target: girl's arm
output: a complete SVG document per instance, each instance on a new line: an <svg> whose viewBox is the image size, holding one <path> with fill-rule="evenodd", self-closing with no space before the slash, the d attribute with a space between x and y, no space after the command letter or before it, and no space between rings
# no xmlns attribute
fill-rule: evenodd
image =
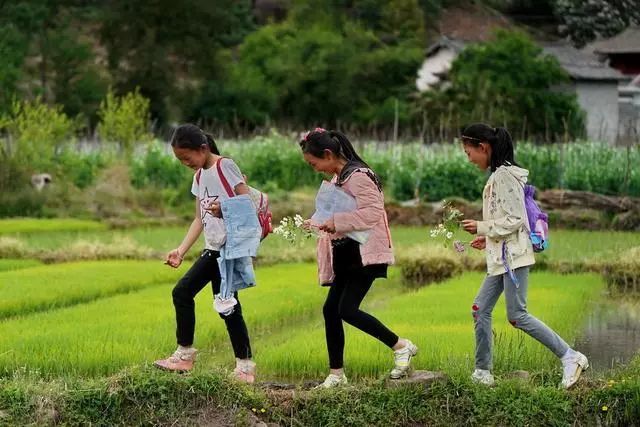
<svg viewBox="0 0 640 427"><path fill-rule="evenodd" d="M356 211L348 212L336 213L333 218L336 231L342 233L359 230L367 230L372 228L378 224L384 215L384 197L370 178L364 173L355 172L349 180L350 184L350 190L356 199L357 207Z"/></svg>
<svg viewBox="0 0 640 427"><path fill-rule="evenodd" d="M177 248L181 257L183 257L197 240L203 230L203 226L201 217L200 204L199 200L196 197L196 204L195 216L181 244Z"/></svg>
<svg viewBox="0 0 640 427"><path fill-rule="evenodd" d="M477 222L477 234L481 236L486 236L492 238L501 238L509 235L520 229L525 222L526 214L524 206L524 194L522 186L516 178L511 176L507 176L503 173L496 176L493 184L495 191L495 196L491 195L489 196L496 200L490 200L490 203L495 203L495 206L490 206L490 209L497 209L502 216L491 220Z"/></svg>
<svg viewBox="0 0 640 427"><path fill-rule="evenodd" d="M168 253L166 258L165 263L174 268L180 266L185 255L198 238L201 233L203 228L200 209L200 202L196 197L196 209L195 216L182 242L179 246Z"/></svg>

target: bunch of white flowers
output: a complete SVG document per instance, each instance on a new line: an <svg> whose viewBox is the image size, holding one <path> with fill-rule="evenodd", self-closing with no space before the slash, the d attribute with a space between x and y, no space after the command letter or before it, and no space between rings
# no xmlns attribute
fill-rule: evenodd
<svg viewBox="0 0 640 427"><path fill-rule="evenodd" d="M443 209L442 222L435 228L430 230L430 237L441 239L444 247L450 246L451 241L454 236L454 232L460 228L460 222L464 215L461 211L456 208L449 202L445 201L443 205ZM459 241L453 242L455 250L461 253L460 248Z"/></svg>
<svg viewBox="0 0 640 427"><path fill-rule="evenodd" d="M450 231L445 228L444 224L440 223L441 224L438 224L437 228L431 230L430 233L430 237L432 238L436 238L440 236L448 240L452 239L454 232Z"/></svg>
<svg viewBox="0 0 640 427"><path fill-rule="evenodd" d="M293 217L285 217L281 220L279 225L272 231L276 234L280 236L292 244L298 243L304 239L308 239L316 234L313 231L303 228L304 220L301 215L297 214Z"/></svg>

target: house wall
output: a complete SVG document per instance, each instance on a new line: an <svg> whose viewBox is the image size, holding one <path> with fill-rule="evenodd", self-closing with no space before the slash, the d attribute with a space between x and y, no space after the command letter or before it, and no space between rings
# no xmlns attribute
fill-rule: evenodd
<svg viewBox="0 0 640 427"><path fill-rule="evenodd" d="M587 136L589 140L600 141L611 143L615 143L617 138L619 122L618 85L616 81L578 81L574 84L579 104L586 113L586 118Z"/></svg>
<svg viewBox="0 0 640 427"><path fill-rule="evenodd" d="M450 70L451 64L457 55L452 49L441 48L434 54L426 58L418 72L418 77L416 81L416 86L419 91L425 91L429 89L434 85L440 81L440 75L445 74Z"/></svg>
<svg viewBox="0 0 640 427"><path fill-rule="evenodd" d="M619 105L619 118L620 122L619 129L619 143L626 144L637 144L640 140L640 88L632 88L628 87L620 90Z"/></svg>

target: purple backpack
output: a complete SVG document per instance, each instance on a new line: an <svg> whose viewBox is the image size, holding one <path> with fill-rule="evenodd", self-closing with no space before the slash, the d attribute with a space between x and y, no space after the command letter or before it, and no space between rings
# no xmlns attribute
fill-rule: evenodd
<svg viewBox="0 0 640 427"><path fill-rule="evenodd" d="M537 203L534 199L535 191L535 187L531 185L524 185L524 202L528 220L528 229L534 252L542 252L548 247L548 215L542 211Z"/></svg>

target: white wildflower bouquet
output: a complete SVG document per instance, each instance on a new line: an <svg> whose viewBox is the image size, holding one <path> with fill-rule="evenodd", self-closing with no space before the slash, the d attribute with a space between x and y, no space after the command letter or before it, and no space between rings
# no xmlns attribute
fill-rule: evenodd
<svg viewBox="0 0 640 427"><path fill-rule="evenodd" d="M456 208L448 201L444 201L443 208L442 222L437 225L436 228L430 229L430 237L441 240L444 247L446 247L450 245L456 231L460 229L460 222L464 216L462 212ZM458 240L453 241L453 245L456 251L461 252L465 251L465 243Z"/></svg>
<svg viewBox="0 0 640 427"><path fill-rule="evenodd" d="M312 230L307 229L303 227L304 220L301 215L297 214L292 217L287 216L282 219L277 227L273 230L274 234L278 235L290 243L293 244L299 243L316 235L316 233Z"/></svg>

